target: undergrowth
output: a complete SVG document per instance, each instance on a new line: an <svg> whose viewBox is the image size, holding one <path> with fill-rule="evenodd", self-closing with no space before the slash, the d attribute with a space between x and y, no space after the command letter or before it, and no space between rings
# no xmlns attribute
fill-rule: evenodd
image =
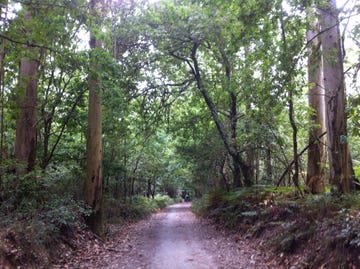
<svg viewBox="0 0 360 269"><path fill-rule="evenodd" d="M71 186L75 194L80 192L81 184L74 183L74 171L69 169L58 172L53 171L44 173L38 173L34 172L21 176L11 173L2 175L0 185L0 228L0 260L4 259L14 267L25 264L36 267L40 264L45 265L49 263L52 255L56 252L56 248L57 244L75 235L79 229L83 229L85 226L84 218L90 214L91 210L79 199L74 195L70 195L66 190Z"/></svg>
<svg viewBox="0 0 360 269"><path fill-rule="evenodd" d="M85 217L91 215L91 210L82 201L83 193L83 185L73 178L77 171L69 169L60 169L40 174L34 172L20 177L13 173L2 175L0 183L0 228L0 268L4 259L10 268L24 265L34 267L51 265L51 259L56 257L57 244L65 244L71 246L71 240L87 229L85 222ZM125 201L105 198L104 207L105 222L128 222L142 219L174 202L174 200L165 195L156 195L153 200L139 195Z"/></svg>
<svg viewBox="0 0 360 269"><path fill-rule="evenodd" d="M212 190L201 199L193 203L193 211L201 216L211 219L219 226L236 231L252 238L262 237L266 242L265 247L273 249L275 254L285 257L296 253L305 256L303 261L307 268L316 268L325 264L329 268L357 268L360 264L358 254L360 250L360 193L346 196L334 196L328 193L321 195L308 195L301 197L291 188L281 187L283 188L265 187L245 188L229 192L220 189ZM328 253L332 253L331 257L327 259Z"/></svg>
<svg viewBox="0 0 360 269"><path fill-rule="evenodd" d="M130 222L135 221L146 218L151 214L173 203L179 201L173 199L166 195L158 194L153 199L142 196L135 196L125 201L117 199L113 199L109 198L105 200L104 211L104 215L107 222L112 223Z"/></svg>

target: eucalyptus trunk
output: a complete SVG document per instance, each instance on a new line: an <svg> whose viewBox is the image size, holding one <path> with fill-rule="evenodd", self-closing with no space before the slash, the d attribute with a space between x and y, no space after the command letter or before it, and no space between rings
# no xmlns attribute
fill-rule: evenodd
<svg viewBox="0 0 360 269"><path fill-rule="evenodd" d="M1 38L0 58L0 107L1 105L0 114L0 162L1 164L3 159L4 153L4 102L5 104L4 95L4 73L4 69L5 49L5 40ZM0 172L0 179L1 177L2 176Z"/></svg>
<svg viewBox="0 0 360 269"><path fill-rule="evenodd" d="M100 79L98 73L100 70L98 67L99 58L97 54L101 47L101 42L92 31L90 34L90 47L92 51L90 55L89 92L88 121L87 146L87 167L86 190L86 202L92 209L92 214L87 218L87 222L93 232L102 237L104 236L103 223L103 191L102 158L102 119ZM97 16L97 10L101 1L97 0L91 0L90 6L95 17Z"/></svg>
<svg viewBox="0 0 360 269"><path fill-rule="evenodd" d="M37 50L28 46L23 46L27 56L20 60L18 87L18 93L19 95L18 100L19 116L16 122L15 153L15 157L18 163L17 173L21 175L31 171L35 168L36 158L36 136L37 114L37 106L38 78L38 60L39 54ZM25 20L30 20L32 16L31 11L26 11L25 16Z"/></svg>
<svg viewBox="0 0 360 269"><path fill-rule="evenodd" d="M327 119L326 123L327 127L328 149L330 177L330 183L337 188L337 190L343 193L348 193L350 190L350 181L349 173L351 170L349 159L349 150L345 106L345 90L343 68L343 54L341 46L341 39L339 27L338 14L335 0L327 0L325 5L321 10L321 24L323 33L321 37L323 54L323 78L325 93L325 102Z"/></svg>
<svg viewBox="0 0 360 269"><path fill-rule="evenodd" d="M308 97L309 107L313 109L313 113L310 117L309 144L308 152L306 184L312 194L318 194L324 192L324 180L325 174L324 163L326 162L325 143L325 137L321 135L325 132L325 104L322 71L321 42L319 36L319 25L317 22L309 26L310 27L307 32L307 38L309 46L308 53L308 71L309 93L309 99Z"/></svg>

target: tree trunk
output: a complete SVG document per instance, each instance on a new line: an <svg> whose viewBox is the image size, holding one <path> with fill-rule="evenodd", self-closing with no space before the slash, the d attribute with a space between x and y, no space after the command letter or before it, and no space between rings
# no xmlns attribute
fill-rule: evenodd
<svg viewBox="0 0 360 269"><path fill-rule="evenodd" d="M43 157L40 166L44 171L51 161L63 135L70 120L79 103L80 103L84 95L84 91L81 91L76 98L76 99L72 105L70 110L65 119L56 138L54 143L50 149L49 144L50 138L52 134L52 130L53 118L56 111L57 106L53 105L52 112L48 116L44 111L43 115L44 121L43 133L44 131L43 148L44 146L43 153Z"/></svg>
<svg viewBox="0 0 360 269"><path fill-rule="evenodd" d="M309 43L308 56L308 71L309 93L309 107L313 109L313 113L310 117L309 144L307 166L307 171L306 184L312 194L317 194L324 192L324 180L325 172L324 165L326 160L325 147L325 138L319 138L325 131L325 105L324 92L322 80L321 43L318 36L319 32L319 25L317 23L310 26L310 28L307 32L307 39ZM311 15L315 15L312 12Z"/></svg>
<svg viewBox="0 0 360 269"><path fill-rule="evenodd" d="M102 134L102 120L101 97L100 80L97 73L100 71L97 64L100 59L96 55L101 47L101 41L96 38L92 31L90 34L90 47L92 51L90 55L89 92L88 121L87 146L87 167L86 190L86 202L93 210L92 214L87 218L87 222L93 232L102 237L104 236L103 225L103 194L102 161L102 142L101 138ZM98 0L91 0L90 5L94 15L96 16L100 1Z"/></svg>
<svg viewBox="0 0 360 269"><path fill-rule="evenodd" d="M230 191L230 187L229 180L228 181L226 170L227 154L223 154L222 161L221 159L220 167L219 171L221 176L220 186L223 187L225 187L228 193Z"/></svg>
<svg viewBox="0 0 360 269"><path fill-rule="evenodd" d="M150 198L151 192L151 181L150 177L147 181L147 185L146 196L148 198Z"/></svg>
<svg viewBox="0 0 360 269"><path fill-rule="evenodd" d="M292 131L293 148L294 168L294 173L292 179L295 186L299 191L299 157L297 152L298 150L297 134L298 130L295 120L294 109L293 97L293 93L290 89L288 105L289 103L289 117L290 123L292 127L293 133Z"/></svg>
<svg viewBox="0 0 360 269"><path fill-rule="evenodd" d="M272 151L272 143L270 142L268 142L266 149L266 159L265 164L266 178L268 182L271 182L272 180L272 165L271 161Z"/></svg>
<svg viewBox="0 0 360 269"><path fill-rule="evenodd" d="M36 131L37 115L36 111L37 101L38 79L37 77L38 73L38 60L37 62L38 53L36 49L24 46L24 48L28 54L27 57L20 61L19 78L18 84L19 96L18 102L19 112L19 116L16 123L15 153L15 157L19 164L17 171L18 174L24 174L31 171L35 168L36 158ZM26 11L25 16L25 20L29 20L32 15L30 11Z"/></svg>
<svg viewBox="0 0 360 269"><path fill-rule="evenodd" d="M322 34L323 64L323 77L325 93L325 102L327 119L328 149L330 177L330 183L336 187L339 192L346 193L350 192L349 171L350 171L348 158L350 157L348 146L347 128L345 106L345 90L343 68L343 55L341 47L341 39L338 21L338 16L335 0L326 0L326 6L321 9L322 28L323 34Z"/></svg>
<svg viewBox="0 0 360 269"><path fill-rule="evenodd" d="M250 176L250 178L254 179L255 177L255 152L256 154L255 146L253 142L250 142L246 149L247 163L247 165L249 170ZM251 114L250 113L251 108L249 104L246 105L246 110L247 114ZM248 127L247 130L249 132L251 131ZM248 185L247 183L246 185Z"/></svg>
<svg viewBox="0 0 360 269"><path fill-rule="evenodd" d="M229 119L231 128L230 133L231 140L232 146L237 152L238 150L236 145L237 133L237 98L236 94L232 91L230 91L230 108ZM233 176L233 182L234 188L242 187L244 185L241 179L241 167L237 157L232 156ZM226 58L225 65L227 81L228 84L227 87L231 87L230 84L230 68L227 59Z"/></svg>
<svg viewBox="0 0 360 269"><path fill-rule="evenodd" d="M0 111L0 164L2 164L2 162L4 154L4 100L4 73L4 69L5 49L5 40L1 39L0 60L0 104L1 108ZM0 180L2 176L1 172L0 171Z"/></svg>
<svg viewBox="0 0 360 269"><path fill-rule="evenodd" d="M255 184L257 185L259 184L260 172L260 151L258 150L256 150L255 155Z"/></svg>
<svg viewBox="0 0 360 269"><path fill-rule="evenodd" d="M293 79L290 75L290 80L286 82L291 85L287 87L288 95L288 106L289 108L288 113L289 119L292 129L293 154L294 169L292 179L293 182L298 191L301 191L299 187L299 157L297 153L298 148L298 144L297 137L298 129L295 121L294 100L294 90L291 84L293 84ZM286 36L285 23L282 15L281 16L280 17L281 29L283 53L282 57L282 61L283 71L288 72L292 72L289 71L290 67L289 63L289 59L287 59L288 45ZM282 10L283 15L284 12Z"/></svg>
<svg viewBox="0 0 360 269"><path fill-rule="evenodd" d="M5 72L4 65L5 61L6 51L6 46L5 48L6 40L2 37L0 41L1 42L0 55L0 107L1 105L0 112L0 165L3 165L3 160L5 152L4 144L5 138L4 131L5 133L5 123L4 119L5 115L4 116L5 110L5 78L4 80ZM0 28L0 32L4 32L8 23L8 0L4 0L2 6L3 10L0 8L0 17L3 18L2 24ZM2 180L3 172L1 168L0 173L0 185L2 185Z"/></svg>
<svg viewBox="0 0 360 269"><path fill-rule="evenodd" d="M152 185L151 194L152 199L156 198L155 197L156 189L156 179L155 177L152 181Z"/></svg>
<svg viewBox="0 0 360 269"><path fill-rule="evenodd" d="M232 159L233 166L234 186L239 185L239 181L241 182L241 172L244 177L244 184L247 186L251 186L252 182L251 174L248 166L242 158L239 153L236 146L236 141L231 141L228 134L225 129L219 117L214 103L212 99L204 85L201 75L196 54L199 44L195 43L193 45L191 58L193 62L193 65L189 65L196 80L198 89L202 95L210 111L211 115L226 149ZM241 171L239 175L239 167Z"/></svg>

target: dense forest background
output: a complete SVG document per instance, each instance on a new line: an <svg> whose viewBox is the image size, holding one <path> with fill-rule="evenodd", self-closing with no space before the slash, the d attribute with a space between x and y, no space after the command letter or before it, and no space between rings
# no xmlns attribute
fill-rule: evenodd
<svg viewBox="0 0 360 269"><path fill-rule="evenodd" d="M99 236L104 236L104 221L134 219L142 209L163 207L170 198L179 201L187 195L194 199L219 189L231 192L250 187L289 187L288 191L304 200L307 195L358 196L360 169L360 134L359 130L360 96L360 4L354 0L336 3L332 1L264 0L198 0L149 1L140 0L0 0L0 8L0 225L22 232L31 239L35 228L37 243L48 243L80 224L82 217Z"/></svg>

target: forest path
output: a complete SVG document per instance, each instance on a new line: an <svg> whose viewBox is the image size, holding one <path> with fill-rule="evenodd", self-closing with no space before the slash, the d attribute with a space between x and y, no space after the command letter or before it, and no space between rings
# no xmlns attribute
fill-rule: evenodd
<svg viewBox="0 0 360 269"><path fill-rule="evenodd" d="M248 242L240 237L232 236L228 237L224 234L213 227L203 223L191 211L191 203L182 203L173 205L154 215L148 220L137 224L129 234L128 242L132 244L128 247L128 251L102 268L143 269L175 269L179 268L194 269L230 269L269 268L264 255L250 246Z"/></svg>
<svg viewBox="0 0 360 269"><path fill-rule="evenodd" d="M155 244L155 252L151 260L151 268L162 269L170 268L179 269L183 268L192 269L199 269L216 268L215 262L210 252L205 250L204 245L204 241L200 236L199 229L201 228L194 215L190 210L190 203L184 204L177 204L169 207L157 216L158 218L154 219L156 229Z"/></svg>

